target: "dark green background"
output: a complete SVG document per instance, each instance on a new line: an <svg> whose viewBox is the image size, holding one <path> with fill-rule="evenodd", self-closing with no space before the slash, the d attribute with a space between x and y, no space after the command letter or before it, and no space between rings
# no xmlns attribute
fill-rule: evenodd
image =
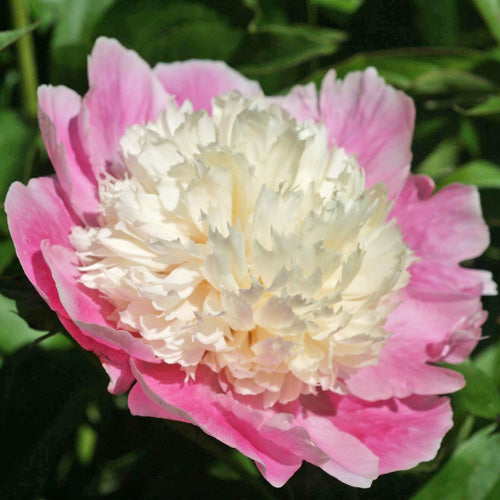
<svg viewBox="0 0 500 500"><path fill-rule="evenodd" d="M37 78L40 83L65 84L84 94L86 90L86 57L98 35L112 36L140 53L150 64L192 58L223 59L249 77L259 80L266 93L283 93L297 82L319 82L327 69L336 68L339 74L373 65L392 84L407 91L417 102L417 117L413 170L433 176L439 188L454 181L476 184L480 188L485 217L491 229L492 244L484 256L464 264L491 270L500 281L500 0L341 0L291 1L226 0L222 1L98 0L13 0L0 4L0 31L12 30L21 26L11 20L10 5L24 3L31 21L39 20L33 35ZM0 499L200 499L207 498L252 499L336 499L495 500L500 497L500 435L497 431L500 411L500 344L498 338L499 301L496 297L484 299L490 315L472 362L460 366L468 382L467 388L452 397L456 422L436 459L413 470L381 477L368 491L345 486L308 463L281 489L274 489L264 481L249 460L188 425L130 416L124 396L114 397L106 392L107 379L97 360L68 339L60 324L24 277L15 257L2 210L0 217L0 466ZM49 174L52 170L42 146L32 108L23 96L22 87L36 82L19 67L18 42L9 45L20 32L0 33L0 110L0 202L12 180ZM50 338L34 343L49 332Z"/></svg>

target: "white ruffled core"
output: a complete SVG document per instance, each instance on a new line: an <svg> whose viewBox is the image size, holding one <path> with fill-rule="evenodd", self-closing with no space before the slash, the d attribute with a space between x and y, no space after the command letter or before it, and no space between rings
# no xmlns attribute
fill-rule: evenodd
<svg viewBox="0 0 500 500"><path fill-rule="evenodd" d="M212 117L203 111L194 113L188 101L179 109L172 99L156 123L131 126L121 139L121 174L114 176L107 174L100 180L100 227L74 227L70 239L82 262L82 284L98 291L116 308L112 320L144 340L165 363L182 365L188 376L195 377L199 363L218 373L221 385L243 395L262 395L265 405L294 400L301 394L315 393L319 388L342 392L344 379L364 366L375 364L390 333L383 328L387 315L397 306L397 291L408 283L411 256L394 221L388 221L389 202L382 184L366 190L364 174L354 157L335 147L329 148L326 128L312 123L298 124L286 111L260 98L249 100L234 92L214 99Z"/></svg>

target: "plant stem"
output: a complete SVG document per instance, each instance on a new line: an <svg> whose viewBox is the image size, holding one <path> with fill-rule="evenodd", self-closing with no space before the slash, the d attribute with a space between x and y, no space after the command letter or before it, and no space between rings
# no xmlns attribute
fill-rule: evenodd
<svg viewBox="0 0 500 500"><path fill-rule="evenodd" d="M36 116L37 112L37 92L38 82L34 51L34 43L32 33L28 33L21 38L17 43L18 60L19 68L21 75L22 97L24 111L31 116ZM24 0L10 0L10 4L13 24L14 28L18 29L29 25L29 19L27 9Z"/></svg>

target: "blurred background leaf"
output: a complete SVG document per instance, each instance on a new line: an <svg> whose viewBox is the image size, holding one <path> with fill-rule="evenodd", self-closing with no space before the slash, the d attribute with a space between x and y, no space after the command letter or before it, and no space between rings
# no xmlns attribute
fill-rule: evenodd
<svg viewBox="0 0 500 500"><path fill-rule="evenodd" d="M500 41L500 3L496 0L473 0L473 1L488 27L495 38L498 44Z"/></svg>
<svg viewBox="0 0 500 500"><path fill-rule="evenodd" d="M500 478L500 434L492 434L495 426L489 426L482 429L458 447L445 466L414 496L411 500L471 500L482 500L498 498L490 495L498 493L498 482Z"/></svg>
<svg viewBox="0 0 500 500"><path fill-rule="evenodd" d="M331 9L339 11L343 13L352 14L363 4L364 0L312 0L311 3L315 5L322 6Z"/></svg>
<svg viewBox="0 0 500 500"><path fill-rule="evenodd" d="M35 29L38 23L34 23L27 26L22 27L17 29L5 31L0 32L0 51L4 49L21 38L23 36L29 33Z"/></svg>

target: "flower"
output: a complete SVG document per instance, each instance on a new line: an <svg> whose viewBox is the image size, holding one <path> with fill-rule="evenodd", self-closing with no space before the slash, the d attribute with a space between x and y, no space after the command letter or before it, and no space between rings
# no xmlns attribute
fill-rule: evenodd
<svg viewBox="0 0 500 500"><path fill-rule="evenodd" d="M253 459L266 479L275 486L283 485L306 459L347 484L367 488L378 475L408 468L435 456L441 440L452 424L449 399L439 396L462 388L462 375L432 363L463 361L477 343L485 317L479 296L496 292L489 273L460 267L459 262L479 255L489 243L476 188L454 184L434 194L430 178L409 173L414 112L412 100L384 83L374 69L352 73L340 82L331 70L324 79L319 94L313 85L294 87L286 97L265 97L259 86L220 62L195 61L159 65L153 70L133 52L111 39L99 38L89 59L89 92L82 98L68 88L43 86L39 90L39 126L57 176L32 179L28 185L12 184L6 202L9 226L23 270L78 343L98 356L110 378L109 390L117 395L131 389L127 400L132 414L189 422Z"/></svg>

